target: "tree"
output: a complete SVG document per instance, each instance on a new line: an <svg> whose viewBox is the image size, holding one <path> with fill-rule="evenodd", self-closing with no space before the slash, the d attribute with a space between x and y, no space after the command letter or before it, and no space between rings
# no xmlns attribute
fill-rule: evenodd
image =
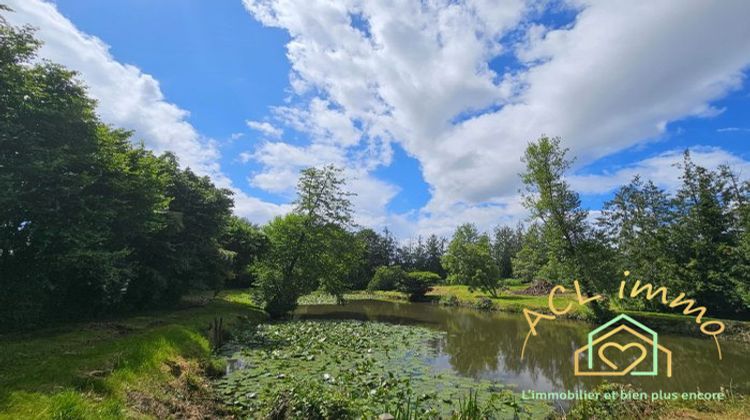
<svg viewBox="0 0 750 420"><path fill-rule="evenodd" d="M231 216L228 220L219 241L222 248L229 253L231 258L230 265L230 270L228 278L228 285L234 287L247 287L252 284L253 278L250 268L250 266L266 252L268 247L268 239L258 227L242 218L235 216Z"/></svg>
<svg viewBox="0 0 750 420"><path fill-rule="evenodd" d="M356 290L364 289L372 278L377 268L381 266L387 266L395 263L397 249L395 241L387 229L384 230L382 235L369 228L366 228L359 231L355 234L355 240L359 241L364 249L364 257L359 265L359 269L354 275L352 283L352 288Z"/></svg>
<svg viewBox="0 0 750 420"><path fill-rule="evenodd" d="M58 65L33 59L39 44L30 28L13 28L0 18L0 190L0 290L0 328L29 327L47 319L80 319L127 309L165 306L175 302L192 287L221 287L229 269L228 254L217 243L228 219L232 204L230 192L216 188L210 181L180 168L172 155L156 156L141 145L133 145L130 132L104 125L95 114L95 102L86 95L85 87L77 81L76 74Z"/></svg>
<svg viewBox="0 0 750 420"><path fill-rule="evenodd" d="M676 221L670 226L669 255L673 259L674 277L678 279L681 290L685 290L705 305L713 307L723 315L736 315L744 306L742 297L737 291L743 289L733 272L733 267L741 263L741 255L737 252L739 239L738 232L734 227L737 220L733 209L738 205L731 201L732 195L728 193L727 179L718 173L692 163L689 152L686 151L681 166L682 172L682 185L675 196L674 203Z"/></svg>
<svg viewBox="0 0 750 420"><path fill-rule="evenodd" d="M258 292L266 310L273 316L279 316L295 309L298 296L318 288L335 295L341 302L348 285L348 278L354 271L352 267L361 255L362 249L346 229L352 226L351 194L344 190L345 181L341 174L341 170L332 166L320 168L309 168L302 171L297 187L298 193L293 213L277 218L264 228L270 247L267 257L263 258L254 265L254 271L258 277Z"/></svg>
<svg viewBox="0 0 750 420"><path fill-rule="evenodd" d="M467 284L471 290L478 289L496 297L500 286L497 267L491 255L491 243L488 235L479 233L475 225L467 223L459 226L456 230L445 254L442 259L442 263L448 273L448 282L455 284Z"/></svg>
<svg viewBox="0 0 750 420"><path fill-rule="evenodd" d="M521 248L512 259L513 276L528 282L532 281L537 278L552 279L559 279L559 272L555 271L560 267L554 261L550 261L550 252L544 239L541 227L537 224L532 224L523 235Z"/></svg>
<svg viewBox="0 0 750 420"><path fill-rule="evenodd" d="M499 274L500 278L509 278L513 276L513 267L512 260L520 250L522 246L523 228L520 224L514 229L508 226L499 226L494 229L494 240L492 244L492 256L498 266Z"/></svg>
<svg viewBox="0 0 750 420"><path fill-rule="evenodd" d="M392 266L382 266L377 268L367 288L369 291L382 290L386 291L395 289L407 275L405 271L398 265L394 265Z"/></svg>
<svg viewBox="0 0 750 420"><path fill-rule="evenodd" d="M416 241L411 240L403 246L398 249L398 263L408 270L419 270L425 268L427 260L427 253L425 245L421 236L418 236Z"/></svg>
<svg viewBox="0 0 750 420"><path fill-rule="evenodd" d="M447 275L441 261L445 252L446 244L446 239L433 234L428 237L428 238L425 244L426 251L426 255L424 267L420 267L421 270L431 272L437 274L440 278L444 278Z"/></svg>
<svg viewBox="0 0 750 420"><path fill-rule="evenodd" d="M524 205L530 210L532 218L540 221L544 238L549 248L551 256L550 261L559 262L562 273L568 279L578 279L586 293L592 294L604 290L614 278L614 272L608 264L609 259L605 256L607 249L593 235L586 222L587 212L581 208L579 195L573 191L563 177L573 163L566 158L567 150L561 147L560 139L543 136L535 142L529 143L522 159L526 166L526 171L520 175L525 188L524 195ZM602 315L601 307L594 301L592 307L598 316Z"/></svg>
<svg viewBox="0 0 750 420"><path fill-rule="evenodd" d="M400 277L396 284L396 289L403 293L407 294L410 301L417 301L423 299L426 293L431 290L431 286L441 279L436 273L420 271L416 271L414 272L410 272L405 275Z"/></svg>
<svg viewBox="0 0 750 420"><path fill-rule="evenodd" d="M669 249L667 241L668 227L672 222L672 209L670 197L662 190L649 181L645 182L641 180L640 176L636 176L628 185L623 186L617 191L612 199L605 203L598 219L597 224L605 240L616 252L616 264L618 272L630 271L634 276L662 284L669 284L672 280L670 271L667 266ZM650 304L655 305L659 303L640 300L632 303L639 307Z"/></svg>
<svg viewBox="0 0 750 420"><path fill-rule="evenodd" d="M0 298L0 318L3 328L32 325L46 318L75 319L93 316L122 306L125 292L137 277L141 267L138 249L149 237L165 227L163 214L169 201L162 194L166 181L158 172L159 160L141 147L132 147L130 133L105 126L96 117L94 104L72 72L49 62L34 62L34 54L39 45L29 28L16 29L1 21L0 27L0 169L0 273L0 287L4 292Z"/></svg>

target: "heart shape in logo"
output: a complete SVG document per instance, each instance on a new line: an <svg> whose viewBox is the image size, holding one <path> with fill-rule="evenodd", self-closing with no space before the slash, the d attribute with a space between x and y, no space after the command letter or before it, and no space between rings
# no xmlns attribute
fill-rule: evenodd
<svg viewBox="0 0 750 420"><path fill-rule="evenodd" d="M648 352L643 344L635 342L632 342L624 345L613 342L609 342L604 344L599 348L598 353L599 358L613 370L618 371L619 367L608 358L605 355L605 350L611 347L618 349L622 353L624 353L630 349L635 348L640 350L640 355L626 368L622 372L623 376L632 370L646 358L648 354Z"/></svg>

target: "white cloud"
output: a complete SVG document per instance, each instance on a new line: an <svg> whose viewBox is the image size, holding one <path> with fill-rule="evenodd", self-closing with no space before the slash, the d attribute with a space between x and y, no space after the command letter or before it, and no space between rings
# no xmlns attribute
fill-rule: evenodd
<svg viewBox="0 0 750 420"><path fill-rule="evenodd" d="M217 162L219 153L215 145L208 139L201 136L187 120L189 113L166 100L156 79L136 67L116 61L109 52L109 46L99 39L81 32L51 4L37 0L8 0L8 4L15 12L5 14L11 24L30 24L38 29L37 36L45 42L40 51L42 57L61 64L79 72L88 87L90 95L99 101L98 111L104 121L117 126L135 130L138 137L144 140L149 147L158 152L171 151L175 152L183 164L202 174L212 175L220 171Z"/></svg>
<svg viewBox="0 0 750 420"><path fill-rule="evenodd" d="M716 130L716 131L720 133L729 132L746 132L750 131L750 128L736 127L727 127L723 128L720 128Z"/></svg>
<svg viewBox="0 0 750 420"><path fill-rule="evenodd" d="M80 73L80 77L87 85L90 95L98 101L97 110L103 121L118 127L134 130L136 139L143 140L147 147L157 152L171 151L175 153L183 166L188 166L198 174L210 176L218 186L231 189L235 194L236 212L257 222L262 222L287 210L286 206L263 202L234 187L230 179L222 172L218 161L220 154L215 142L201 135L188 121L189 112L166 100L156 79L132 65L120 63L110 54L108 45L98 38L81 32L51 4L40 0L9 0L4 2L15 11L4 14L9 23L16 25L29 24L39 29L36 36L44 42L39 56L64 65Z"/></svg>
<svg viewBox="0 0 750 420"><path fill-rule="evenodd" d="M283 130L274 126L268 122L261 122L257 121L247 120L246 123L248 127L252 129L260 132L270 137L276 138L280 138L283 134Z"/></svg>
<svg viewBox="0 0 750 420"><path fill-rule="evenodd" d="M676 191L681 183L680 178L682 171L675 165L682 162L684 150L671 150L626 166L615 171L589 175L579 175L570 177L571 187L582 194L604 194L609 193L630 182L634 176L639 175L645 180L651 180L658 186L670 192ZM725 164L729 166L743 178L750 176L750 162L738 156L716 147L695 146L690 148L691 160L698 165L714 170Z"/></svg>
<svg viewBox="0 0 750 420"><path fill-rule="evenodd" d="M291 82L297 97L283 109L286 116L301 116L300 120L285 121L319 139L321 133L344 132L327 137L347 139L334 143L345 149L363 141L373 144L397 141L418 160L434 195L427 207L408 217L408 225L432 229L439 224L504 217L517 189L520 157L527 142L543 134L560 135L582 166L606 155L661 137L668 123L689 117L708 118L722 112L710 103L742 85L743 71L750 62L750 27L746 21L750 8L747 1L731 0L719 4L697 0L634 3L630 1L571 1L566 5L579 11L574 23L562 28L548 28L535 21L539 10L520 1L498 3L486 1L376 2L353 0L338 2L299 0L244 0L247 10L264 25L283 28L292 36L286 51L292 67ZM522 65L504 74L495 74L487 64L500 54L518 59ZM330 122L309 111L314 106L337 113ZM388 163L387 153L370 155L371 167Z"/></svg>
<svg viewBox="0 0 750 420"><path fill-rule="evenodd" d="M233 140L237 140L243 137L244 135L244 133L238 132L230 134L230 139Z"/></svg>

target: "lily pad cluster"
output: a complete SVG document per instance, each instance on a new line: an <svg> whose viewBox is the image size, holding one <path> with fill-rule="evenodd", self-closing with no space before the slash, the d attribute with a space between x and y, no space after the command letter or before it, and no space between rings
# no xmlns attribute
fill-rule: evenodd
<svg viewBox="0 0 750 420"><path fill-rule="evenodd" d="M382 414L408 410L426 417L450 417L462 399L474 390L485 404L491 404L498 414L528 413L549 408L519 405L512 393L500 385L487 381L479 381L432 368L424 360L435 355L429 343L439 338L442 333L422 327L358 321L292 321L251 326L236 334L234 340L226 346L225 356L235 360L242 360L242 368L232 372L216 382L215 386L222 400L240 414L257 417L276 414L281 409L293 417L320 418L362 417L372 418Z"/></svg>

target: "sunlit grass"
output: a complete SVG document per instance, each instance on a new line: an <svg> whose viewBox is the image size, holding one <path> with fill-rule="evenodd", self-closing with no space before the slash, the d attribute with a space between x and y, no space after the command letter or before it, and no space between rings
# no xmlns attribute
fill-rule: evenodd
<svg viewBox="0 0 750 420"><path fill-rule="evenodd" d="M228 324L241 315L260 321L265 315L258 309L243 302L245 298L237 291L223 295L204 306L96 323L87 323L41 331L3 336L0 342L0 418L118 418L136 415L126 405L128 393L134 391L146 394L155 394L163 391L162 385L169 380L169 373L164 368L166 361L183 358L194 364L210 356L210 345L205 335L209 322L215 317L223 317Z"/></svg>

